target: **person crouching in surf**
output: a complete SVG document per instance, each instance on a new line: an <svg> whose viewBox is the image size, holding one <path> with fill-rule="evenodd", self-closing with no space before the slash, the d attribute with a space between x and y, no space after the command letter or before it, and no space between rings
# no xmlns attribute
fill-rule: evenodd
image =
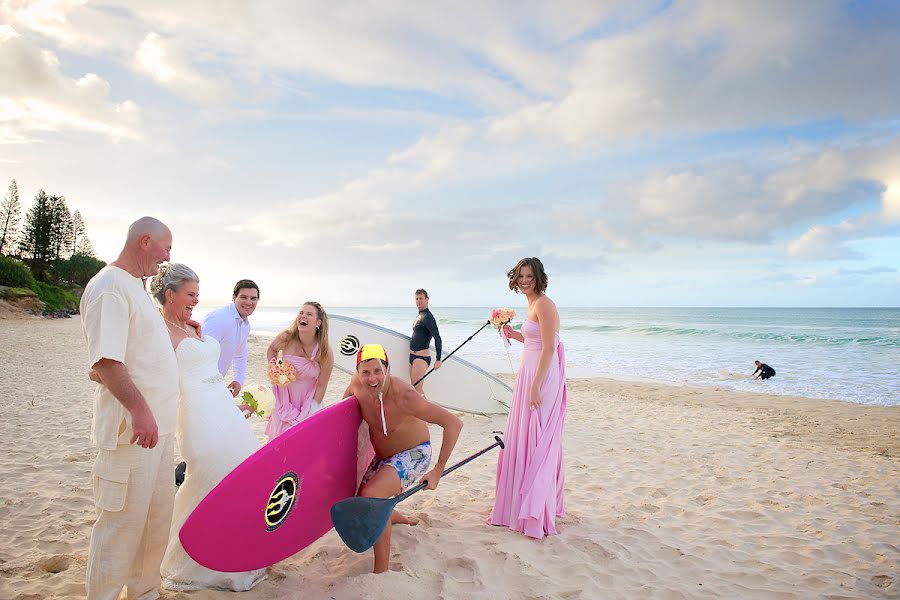
<svg viewBox="0 0 900 600"><path fill-rule="evenodd" d="M356 371L342 397L356 396L363 418L367 424L375 455L362 480L358 495L375 498L389 498L395 496L420 481L425 481L429 490L436 489L463 426L462 421L447 410L427 400L406 381L390 375L388 358L383 346L376 344L366 344L358 351ZM405 517L395 510L383 533L374 545L374 573L384 572L389 568L391 527L393 523L416 525L418 520ZM428 422L443 427L443 436L439 457L430 471L431 449Z"/></svg>

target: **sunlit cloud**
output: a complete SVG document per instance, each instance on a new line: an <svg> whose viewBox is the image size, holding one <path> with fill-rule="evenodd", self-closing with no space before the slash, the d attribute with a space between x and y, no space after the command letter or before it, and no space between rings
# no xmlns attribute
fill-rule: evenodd
<svg viewBox="0 0 900 600"><path fill-rule="evenodd" d="M135 68L153 79L162 86L178 95L195 102L205 104L213 104L225 101L232 95L231 86L225 81L212 77L202 75L191 63L175 42L163 38L155 32L150 32L138 46L134 59Z"/></svg>
<svg viewBox="0 0 900 600"><path fill-rule="evenodd" d="M69 130L82 130L103 135L114 140L139 138L140 109L133 101L110 102L111 88L109 83L92 72L75 79L65 76L60 69L60 60L54 52L36 48L9 25L0 25L0 124L10 132L12 140L29 138L29 132L57 132Z"/></svg>
<svg viewBox="0 0 900 600"><path fill-rule="evenodd" d="M350 245L347 249L358 250L362 252L367 252L391 254L421 248L423 245L421 240L414 240L404 243L365 244Z"/></svg>

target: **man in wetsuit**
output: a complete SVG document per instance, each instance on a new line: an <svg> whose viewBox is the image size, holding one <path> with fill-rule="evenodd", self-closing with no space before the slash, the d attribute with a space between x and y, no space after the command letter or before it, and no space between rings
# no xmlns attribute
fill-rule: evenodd
<svg viewBox="0 0 900 600"><path fill-rule="evenodd" d="M755 361L756 369L753 374L754 379L760 378L764 380L774 377L776 373L774 369L768 365L757 360Z"/></svg>
<svg viewBox="0 0 900 600"><path fill-rule="evenodd" d="M415 293L415 302L419 312L413 324L413 331L410 343L410 352L409 356L410 368L410 381L415 384L426 372L431 364L430 343L433 337L435 346L436 358L434 365L435 370L439 369L441 365L442 342L436 321L428 307L429 297L425 289L417 289ZM423 382L419 382L415 387L416 391L423 393Z"/></svg>

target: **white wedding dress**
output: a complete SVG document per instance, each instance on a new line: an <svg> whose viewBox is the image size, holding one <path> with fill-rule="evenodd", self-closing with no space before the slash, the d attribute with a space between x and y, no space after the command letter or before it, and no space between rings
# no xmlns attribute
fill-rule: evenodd
<svg viewBox="0 0 900 600"><path fill-rule="evenodd" d="M242 591L250 589L266 577L265 568L249 572L227 573L210 570L197 563L185 553L178 536L180 529L197 504L231 471L260 447L260 443L246 421L218 371L219 342L207 336L201 341L194 338L188 338L180 342L175 352L179 368L181 398L179 405L176 438L187 467L185 478L176 495L170 538L161 567L164 588L179 591L209 588Z"/></svg>

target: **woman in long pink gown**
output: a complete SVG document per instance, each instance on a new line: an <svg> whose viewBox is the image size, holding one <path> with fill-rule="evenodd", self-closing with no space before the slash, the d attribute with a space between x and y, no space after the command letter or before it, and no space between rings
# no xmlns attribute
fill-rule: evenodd
<svg viewBox="0 0 900 600"><path fill-rule="evenodd" d="M328 330L327 314L318 302L305 302L291 325L277 336L269 346L267 356L270 361L282 350L284 360L292 364L296 371L296 379L287 386L273 385L273 390L276 400L274 409L267 424L266 433L270 440L317 411L321 404L333 369L334 359L328 341Z"/></svg>
<svg viewBox="0 0 900 600"><path fill-rule="evenodd" d="M528 301L527 316L519 333L506 326L504 330L506 335L523 343L524 347L505 432L505 446L498 458L495 502L488 520L490 524L505 526L534 538L557 534L555 519L564 515L563 497L564 473L562 438L567 396L565 373L564 349L559 337L559 316L554 303L544 293L548 282L541 260L531 257L524 258L508 273L510 289L524 294Z"/></svg>

